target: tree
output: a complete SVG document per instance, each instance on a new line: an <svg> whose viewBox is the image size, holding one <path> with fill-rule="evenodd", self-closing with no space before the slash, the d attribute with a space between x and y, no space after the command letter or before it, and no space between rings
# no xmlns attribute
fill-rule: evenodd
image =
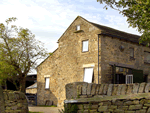
<svg viewBox="0 0 150 113"><path fill-rule="evenodd" d="M46 50L43 46L41 42L36 40L35 38L35 34L34 36L29 29L25 29L20 27L19 28L15 25L11 25L11 28L9 25L12 21L16 21L17 18L13 17L6 20L7 25L5 25L2 23L0 23L0 83L3 84L6 79L10 80L16 87L18 91L24 92L25 94L25 89L26 77L29 72L37 66L37 61L40 59L45 58L48 54ZM16 78L20 79L19 80L19 86L17 86L15 82Z"/></svg>
<svg viewBox="0 0 150 113"><path fill-rule="evenodd" d="M118 11L122 14L122 15L127 17L127 21L131 27L135 28L137 27L139 32L143 34L142 35L139 40L139 44L143 42L145 42L147 47L148 45L149 47L150 39L150 0L97 0L98 3L99 1L101 5L104 2L106 4L104 8L106 8L107 11L108 6Z"/></svg>

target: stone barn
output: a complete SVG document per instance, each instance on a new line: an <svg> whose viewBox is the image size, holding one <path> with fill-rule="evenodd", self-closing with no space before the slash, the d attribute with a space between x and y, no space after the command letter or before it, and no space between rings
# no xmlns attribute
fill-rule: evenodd
<svg viewBox="0 0 150 113"><path fill-rule="evenodd" d="M41 64L37 66L37 105L44 105L48 100L52 101L54 105L62 106L65 99L66 99L65 95L65 85L69 83L76 82L84 82L100 84L128 84L146 82L150 81L149 75L150 61L150 48L146 47L146 43L139 44L139 40L140 36L131 34L108 27L97 24L89 21L78 15L76 18L61 36L58 41L58 47L53 53L53 54L46 58Z"/></svg>

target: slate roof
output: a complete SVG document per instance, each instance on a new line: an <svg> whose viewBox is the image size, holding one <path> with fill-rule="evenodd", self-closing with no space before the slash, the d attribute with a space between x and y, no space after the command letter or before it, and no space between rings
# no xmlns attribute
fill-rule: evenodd
<svg viewBox="0 0 150 113"><path fill-rule="evenodd" d="M37 88L37 82L32 85L26 88L26 89Z"/></svg>
<svg viewBox="0 0 150 113"><path fill-rule="evenodd" d="M136 35L128 33L121 31L108 27L101 25L91 22L90 23L101 30L102 30L102 33L100 34L102 34L114 37L126 40L131 42L138 43L139 45L139 40L140 36L138 35ZM142 45L146 45L146 43L141 43Z"/></svg>

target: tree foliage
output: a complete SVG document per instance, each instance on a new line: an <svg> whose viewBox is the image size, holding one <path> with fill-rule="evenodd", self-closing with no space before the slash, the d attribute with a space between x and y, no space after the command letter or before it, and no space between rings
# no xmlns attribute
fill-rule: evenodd
<svg viewBox="0 0 150 113"><path fill-rule="evenodd" d="M131 27L135 28L137 27L139 32L143 34L142 35L139 40L139 44L143 42L146 42L147 45L145 46L148 46L150 42L150 0L97 0L97 2L104 3L106 4L104 8L106 8L107 11L108 6L118 11L124 16L127 17L127 21Z"/></svg>
<svg viewBox="0 0 150 113"><path fill-rule="evenodd" d="M25 84L26 78L25 78L28 73L37 66L37 61L40 59L45 58L48 54L46 50L44 48L41 42L36 40L34 34L32 34L30 30L19 27L19 28L15 25L13 25L9 26L12 21L16 21L16 18L13 17L6 20L6 25L2 23L0 23L0 83L3 84L4 82L4 80L8 79L16 86L17 90L22 91L20 92L25 92ZM15 80L17 77L19 80L19 87L16 85Z"/></svg>

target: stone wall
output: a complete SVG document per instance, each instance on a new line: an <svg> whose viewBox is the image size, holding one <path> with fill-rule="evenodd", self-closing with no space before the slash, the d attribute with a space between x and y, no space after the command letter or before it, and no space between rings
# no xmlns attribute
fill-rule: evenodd
<svg viewBox="0 0 150 113"><path fill-rule="evenodd" d="M27 113L29 112L28 108L28 104L27 99L24 93L18 91L6 90L2 90L1 85L0 86L0 113Z"/></svg>
<svg viewBox="0 0 150 113"><path fill-rule="evenodd" d="M37 93L37 88L26 88L26 93L35 94Z"/></svg>
<svg viewBox="0 0 150 113"><path fill-rule="evenodd" d="M76 83L71 83L66 85L66 98L67 98L64 102L65 104L69 104L74 105L75 103L78 107L78 113L88 113L86 112L94 113L98 112L99 113L121 113L119 112L126 113L149 113L150 111L150 87L150 83L143 83L137 84L139 83L131 84L90 84L83 82L74 82Z"/></svg>

